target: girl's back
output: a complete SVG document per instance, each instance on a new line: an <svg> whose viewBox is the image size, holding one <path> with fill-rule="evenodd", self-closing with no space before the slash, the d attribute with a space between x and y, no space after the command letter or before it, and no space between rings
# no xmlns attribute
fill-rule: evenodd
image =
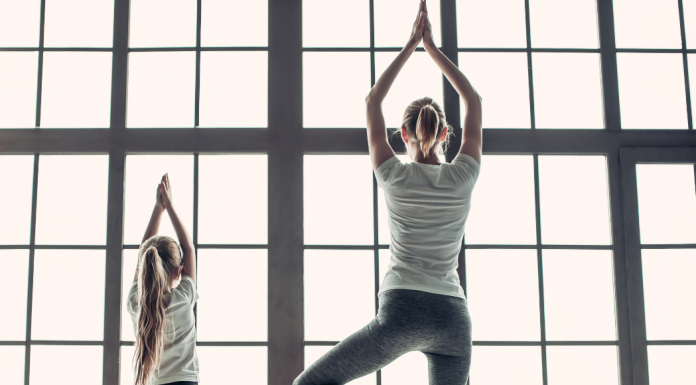
<svg viewBox="0 0 696 385"><path fill-rule="evenodd" d="M199 382L199 370L197 354L195 349L196 341L196 335L195 320L193 310L194 305L198 299L195 283L191 277L182 276L180 284L164 297L168 305L165 312L164 329L164 346L161 357L159 371L155 371L153 378L155 384L165 384L180 381ZM138 291L137 282L134 282L128 295L127 309L133 322L133 326L136 333L138 328Z"/></svg>

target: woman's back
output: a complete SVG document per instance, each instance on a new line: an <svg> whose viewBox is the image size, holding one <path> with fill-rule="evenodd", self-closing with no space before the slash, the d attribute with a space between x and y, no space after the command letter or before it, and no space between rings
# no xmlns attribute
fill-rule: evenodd
<svg viewBox="0 0 696 385"><path fill-rule="evenodd" d="M471 194L479 172L479 163L469 156L463 154L457 156L451 164L432 165L415 162L403 164L395 157L389 159L380 166L376 173L378 183L384 190L389 217L389 225L391 236L391 263L380 288L380 293L390 289L409 289L460 297L464 297L456 270L464 227L471 203Z"/></svg>

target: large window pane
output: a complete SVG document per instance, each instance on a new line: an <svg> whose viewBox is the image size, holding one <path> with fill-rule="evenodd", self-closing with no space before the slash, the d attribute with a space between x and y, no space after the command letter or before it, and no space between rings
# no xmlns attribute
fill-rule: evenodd
<svg viewBox="0 0 696 385"><path fill-rule="evenodd" d="M112 54L108 52L45 52L44 56L41 113L41 126L51 128L106 128L110 126L111 88L111 76Z"/></svg>
<svg viewBox="0 0 696 385"><path fill-rule="evenodd" d="M268 204L267 155L200 155L199 160L199 242L205 244L267 244L268 222L267 208ZM244 188L230 188L230 181L243 181Z"/></svg>
<svg viewBox="0 0 696 385"><path fill-rule="evenodd" d="M374 253L370 251L324 250L305 250L304 263L305 341L338 341L343 339L367 325L375 316L374 267Z"/></svg>
<svg viewBox="0 0 696 385"><path fill-rule="evenodd" d="M69 379L69 383L77 385L89 385L102 383L103 346L40 346L34 345L31 349L30 385L54 385L57 381L64 381ZM79 362L79 369L75 366Z"/></svg>
<svg viewBox="0 0 696 385"><path fill-rule="evenodd" d="M668 250L642 250L642 260L646 321L646 335L649 340L696 340L696 307L692 304L696 304L696 249L672 249Z"/></svg>
<svg viewBox="0 0 696 385"><path fill-rule="evenodd" d="M38 47L39 43L40 27L40 14L41 0L30 0L16 1L8 0L0 2L0 47Z"/></svg>
<svg viewBox="0 0 696 385"><path fill-rule="evenodd" d="M546 336L547 340L616 340L614 309L614 302L612 252L608 250L543 250L544 293Z"/></svg>
<svg viewBox="0 0 696 385"><path fill-rule="evenodd" d="M48 0L45 7L45 36L44 46L49 47L112 47L113 41L114 0Z"/></svg>
<svg viewBox="0 0 696 385"><path fill-rule="evenodd" d="M0 360L3 364L3 383L9 385L24 385L24 375L25 367L24 363L25 355L25 346L0 346Z"/></svg>
<svg viewBox="0 0 696 385"><path fill-rule="evenodd" d="M248 1L244 0L203 0L201 11L202 15L201 26L201 46L268 46L268 0L262 0Z"/></svg>
<svg viewBox="0 0 696 385"><path fill-rule="evenodd" d="M52 245L104 245L106 240L108 155L67 155L45 156L41 155L39 161L39 168L36 227L36 243Z"/></svg>
<svg viewBox="0 0 696 385"><path fill-rule="evenodd" d="M303 15L302 22L303 47L370 47L370 0L339 1L333 0L303 0L302 5Z"/></svg>
<svg viewBox="0 0 696 385"><path fill-rule="evenodd" d="M38 59L38 52L0 52L0 128L34 128L36 124L36 102Z"/></svg>
<svg viewBox="0 0 696 385"><path fill-rule="evenodd" d="M168 172L173 196L173 203L182 222L191 235L193 227L193 155L128 155L126 161L124 228L124 244L140 244L156 201L157 187L163 175ZM160 224L159 235L165 235L177 239L176 234L167 213L165 211Z"/></svg>
<svg viewBox="0 0 696 385"><path fill-rule="evenodd" d="M542 243L549 244L607 245L611 243L606 166L605 156L539 156L539 177Z"/></svg>
<svg viewBox="0 0 696 385"><path fill-rule="evenodd" d="M645 244L696 243L696 198L693 194L696 190L693 165L679 165L637 164L636 170L641 243Z"/></svg>
<svg viewBox="0 0 696 385"><path fill-rule="evenodd" d="M313 156L308 155L304 157L304 232L305 244L332 244L336 245L359 244L374 244L373 228L372 166L369 156L350 155Z"/></svg>
<svg viewBox="0 0 696 385"><path fill-rule="evenodd" d="M682 54L626 53L617 53L617 59L622 128L645 129L688 129L686 109L685 87Z"/></svg>
<svg viewBox="0 0 696 385"><path fill-rule="evenodd" d="M693 370L693 363L696 362L696 346L648 346L648 364L650 385L657 385L692 384L696 382L696 371Z"/></svg>
<svg viewBox="0 0 696 385"><path fill-rule="evenodd" d="M696 45L696 0L682 0L685 27L685 33L687 48L693 49Z"/></svg>
<svg viewBox="0 0 696 385"><path fill-rule="evenodd" d="M484 155L482 161L486 168L485 172L480 174L473 192L471 209L466 223L465 242L469 244L536 244L534 173L533 156L506 156Z"/></svg>
<svg viewBox="0 0 696 385"><path fill-rule="evenodd" d="M533 53L533 60L535 107L535 120L537 128L557 128L598 129L604 127L603 118L602 94L600 74L600 61L599 54L567 53Z"/></svg>
<svg viewBox="0 0 696 385"><path fill-rule="evenodd" d="M266 385L268 372L267 365L268 358L267 347L217 347L201 346L197 348L200 365L201 376L207 383L216 384L233 384Z"/></svg>
<svg viewBox="0 0 696 385"><path fill-rule="evenodd" d="M428 362L426 356L422 353L417 351L408 353L400 357L382 369L381 378L381 383L384 385L421 384L425 384L429 382L428 371Z"/></svg>
<svg viewBox="0 0 696 385"><path fill-rule="evenodd" d="M200 89L200 110L199 127L267 127L268 113L267 109L268 99L268 52L201 52Z"/></svg>
<svg viewBox="0 0 696 385"><path fill-rule="evenodd" d="M466 253L466 279L469 309L471 313L476 315L476 326L473 330L473 339L486 341L495 340L511 340L539 341L540 335L537 259L536 250L480 250L468 249Z"/></svg>
<svg viewBox="0 0 696 385"><path fill-rule="evenodd" d="M195 91L195 52L148 52L146 53L129 53L127 127L193 127L194 123Z"/></svg>
<svg viewBox="0 0 696 385"><path fill-rule="evenodd" d="M501 347L485 346L473 346L471 373L470 376L472 384L481 385L497 385L504 384L527 385L543 385L542 376L541 352L539 347L526 347L505 346Z"/></svg>
<svg viewBox="0 0 696 385"><path fill-rule="evenodd" d="M530 16L531 42L533 47L544 48L598 48L597 12L596 1L592 0L566 0L561 2L556 0L530 0L529 4Z"/></svg>
<svg viewBox="0 0 696 385"><path fill-rule="evenodd" d="M105 252L101 250L35 250L35 257L32 320L32 340L103 340L105 273ZM69 301L65 298L69 292ZM62 316L67 312L70 316Z"/></svg>
<svg viewBox="0 0 696 385"><path fill-rule="evenodd" d="M0 190L0 233L0 244L29 244L30 236L34 156L5 156L0 156L0 180L4 186Z"/></svg>
<svg viewBox="0 0 696 385"><path fill-rule="evenodd" d="M375 47L402 47L407 43L412 31L413 25L418 15L419 9L419 0L413 0L407 1L401 0L374 0ZM428 4L428 13L432 28L434 41L437 46L441 46L441 41L440 4L440 0L431 0Z"/></svg>
<svg viewBox="0 0 696 385"><path fill-rule="evenodd" d="M305 355L304 359L305 365L305 369L307 368L315 362L333 347L331 346L306 346L304 351ZM352 381L347 384L354 385L376 385L376 371L375 373L369 374L365 376Z"/></svg>
<svg viewBox="0 0 696 385"><path fill-rule="evenodd" d="M458 46L465 48L473 47L492 48L526 48L525 0L489 0L485 1L475 0L459 0L456 5L457 15Z"/></svg>
<svg viewBox="0 0 696 385"><path fill-rule="evenodd" d="M3 271L3 278L0 282L0 292L9 293L3 297L3 306L2 327L0 327L0 341L8 341L13 340L20 341L26 339L27 290L29 250L0 250L0 265Z"/></svg>
<svg viewBox="0 0 696 385"><path fill-rule="evenodd" d="M120 376L119 380L120 385L130 385L135 383L134 378L133 359L135 351L135 346L121 346L120 372Z"/></svg>
<svg viewBox="0 0 696 385"><path fill-rule="evenodd" d="M613 0L616 48L681 48L680 25L677 0Z"/></svg>
<svg viewBox="0 0 696 385"><path fill-rule="evenodd" d="M303 57L303 75L304 127L316 128L329 127L366 127L366 122L364 101L370 90L370 54L366 52L304 52Z"/></svg>
<svg viewBox="0 0 696 385"><path fill-rule="evenodd" d="M553 385L583 385L587 384L600 385L619 385L617 362L617 348L613 346L547 346L547 352L548 384Z"/></svg>
<svg viewBox="0 0 696 385"><path fill-rule="evenodd" d="M138 250L130 249L122 251L122 278L121 311L121 341L135 341L135 334L133 326L133 322L131 317L127 310L128 296L130 290L133 284L138 261ZM127 384L134 383L132 381Z"/></svg>
<svg viewBox="0 0 696 385"><path fill-rule="evenodd" d="M382 108L386 123L388 128L401 128L404 111L411 102L426 96L431 98L444 109L442 73L426 52L414 52L407 63L403 67L382 104ZM378 78L399 54L397 52L377 52L375 56L375 73Z"/></svg>
<svg viewBox="0 0 696 385"><path fill-rule="evenodd" d="M225 250L199 249L198 254L198 290L201 298L197 308L197 336L199 341L267 341L268 279L267 250Z"/></svg>
<svg viewBox="0 0 696 385"><path fill-rule="evenodd" d="M130 18L129 31L130 47L192 47L196 45L197 10L197 0L131 0L130 5Z"/></svg>
<svg viewBox="0 0 696 385"><path fill-rule="evenodd" d="M529 83L527 57L526 53L459 53L459 67L466 76L482 98L483 113L482 122L484 128L530 128ZM462 122L465 116L464 103L459 103L462 107Z"/></svg>

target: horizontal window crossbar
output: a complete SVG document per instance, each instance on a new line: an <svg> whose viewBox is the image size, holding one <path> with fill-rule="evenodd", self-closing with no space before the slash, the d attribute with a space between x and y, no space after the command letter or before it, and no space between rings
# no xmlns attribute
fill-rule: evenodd
<svg viewBox="0 0 696 385"><path fill-rule="evenodd" d="M105 250L107 246L103 245L34 245L33 247L27 244L28 245L0 245L0 249L35 249L58 250Z"/></svg>
<svg viewBox="0 0 696 385"><path fill-rule="evenodd" d="M41 52L112 52L114 48L99 47L101 48L91 47L41 47L0 47L0 52L30 52L34 51Z"/></svg>
<svg viewBox="0 0 696 385"><path fill-rule="evenodd" d="M239 51L243 52L247 51L268 51L268 46L260 47L197 47L193 46L191 47L159 47L137 48L129 48L128 51L131 52L167 52L190 51Z"/></svg>
<svg viewBox="0 0 696 385"><path fill-rule="evenodd" d="M267 249L269 245L265 244L198 244L196 247L199 249ZM139 249L140 245L134 245L123 245L123 249Z"/></svg>
<svg viewBox="0 0 696 385"><path fill-rule="evenodd" d="M651 341L647 341L647 345L696 345L696 340L653 340Z"/></svg>
<svg viewBox="0 0 696 385"><path fill-rule="evenodd" d="M644 244L640 246L643 249L685 249L696 248L696 244Z"/></svg>
<svg viewBox="0 0 696 385"><path fill-rule="evenodd" d="M221 347L230 346L268 346L268 342L264 341L199 341L195 344L198 346L217 346ZM134 346L134 341L121 341L119 346Z"/></svg>

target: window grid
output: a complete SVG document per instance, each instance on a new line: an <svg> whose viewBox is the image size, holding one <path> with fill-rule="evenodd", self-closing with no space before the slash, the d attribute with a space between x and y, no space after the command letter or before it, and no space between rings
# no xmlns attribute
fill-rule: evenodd
<svg viewBox="0 0 696 385"><path fill-rule="evenodd" d="M116 172L122 172L125 151L168 152L176 150L190 153L220 151L234 152L269 151L269 156L269 184L277 187L290 180L291 204L302 206L296 195L298 189L297 152L336 152L365 153L364 133L335 130L330 133L320 129L307 133L294 132L294 125L301 126L301 113L291 112L288 127L279 127L279 118L269 119L269 134L278 134L287 128L290 138L305 136L305 145L296 152L282 152L274 140L265 141L265 134L217 132L203 136L197 131L124 133L124 129L127 51L128 19L128 3L121 0L115 0L114 48L43 48L43 37L45 0L41 0L40 43L38 48L0 48L0 51L39 51L36 127L40 127L42 56L44 51L105 51L114 53L111 129L108 136L103 134L104 130L81 130L80 135L60 129L49 135L45 130L0 130L2 153L30 153L35 155L31 229L27 321L27 339L23 341L0 341L0 345L87 344L104 345L104 385L118 384L118 349L114 351L110 345L110 338L118 327L105 316L105 341L30 341L32 284L34 250L54 247L34 244L36 214L38 153L64 152L75 153L110 153L109 180L109 224L121 223L118 198L118 185L123 186L123 178L111 176ZM617 284L617 325L620 338L620 376L623 383L647 384L647 365L643 365L640 338L640 315L643 300L627 303L628 295L643 289L639 280L637 287L631 264L636 254L630 247L631 235L626 235L627 253L623 252L623 225L629 228L636 223L630 221L632 213L623 207L631 204L630 191L617 192L621 179L632 175L617 163L624 146L694 147L694 135L668 130L657 135L650 133L625 132L618 136L601 133L538 131L534 134L504 131L486 133L486 153L579 153L608 154L612 220L614 226L613 245L606 247L615 251L615 279L631 281ZM269 90L296 96L298 83L288 80L278 81L282 72L302 77L301 61L294 49L301 54L303 46L297 36L301 30L301 13L293 10L300 3L269 0L269 43L273 59L269 58L269 78L277 81L269 84ZM685 49L683 6L679 0L682 49L615 49L613 35L612 1L597 2L602 50L588 50L601 53L605 119L615 118L605 124L606 131L620 128L615 52L682 53L686 65L686 54L696 53L696 49ZM298 332L297 321L303 318L295 312L284 322L292 325L284 330L274 315L288 313L287 309L273 309L269 301L269 329L275 328L274 334L269 334L269 383L275 383L292 376L300 368L296 359L284 356L287 351L301 354L294 344ZM269 223L269 232L280 236L280 240L269 237L269 274L277 273L280 266L280 247L290 244L300 247L302 243L289 239L298 232L288 225L295 222L284 218L280 224ZM58 246L54 248L89 249L107 249L107 285L116 278L120 284L120 251L119 236L109 233L107 246ZM290 292L294 307L301 310L301 301L296 299L298 271L292 271L283 282L269 283L269 297L277 300L286 291ZM107 293L106 316L120 311L119 303L114 309L113 300L120 298L120 293ZM445 86L445 103L450 118L459 113L458 103L448 103ZM25 351L25 381L28 385L30 355L28 347ZM266 48L204 48L199 51L216 50L270 50ZM652 161L660 149L644 149L645 161ZM119 269L109 263L114 247L118 248ZM239 144L226 147L219 145L218 140L242 139ZM556 50L535 49L531 52L589 52L585 50ZM270 194L269 207L279 207L278 194ZM27 249L26 245L2 245L0 249ZM455 23L445 24L443 16L443 31L456 31ZM290 59L289 69L285 72L278 59ZM287 256L297 263L297 252L285 249ZM687 67L685 66L686 97L690 98ZM446 5L453 11L455 1L443 0L443 14ZM296 110L297 102L289 107L281 108L285 113ZM488 245L464 245L464 249L484 248ZM292 230L290 235L279 234L280 229ZM269 99L278 107L278 100L269 93ZM289 172L290 176L278 176L280 170ZM284 43L289 43L290 50L279 48ZM162 138L170 140L170 144L162 145ZM688 128L693 129L690 111ZM371 29L374 29L371 3ZM679 341L675 344L687 344L691 341ZM542 249L559 247L542 245ZM459 119L451 119L452 123L459 124ZM271 214L272 218L279 219L280 215ZM374 84L374 64L371 77ZM545 345L556 345L553 340ZM228 245L242 248L246 245ZM628 259L628 272L624 259Z"/></svg>

